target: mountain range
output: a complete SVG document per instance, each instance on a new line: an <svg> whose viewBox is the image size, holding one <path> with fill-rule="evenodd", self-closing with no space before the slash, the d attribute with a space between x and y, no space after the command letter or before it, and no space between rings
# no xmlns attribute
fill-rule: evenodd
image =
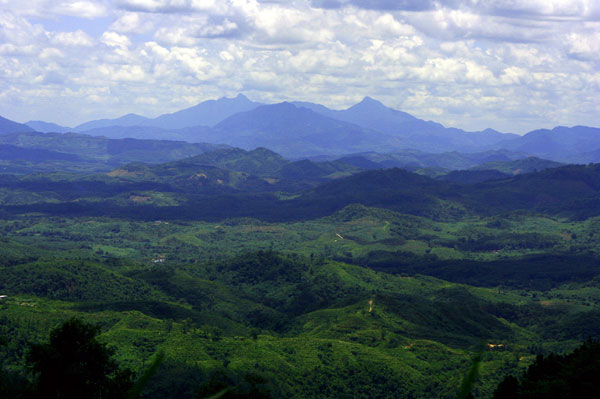
<svg viewBox="0 0 600 399"><path fill-rule="evenodd" d="M467 153L503 150L517 154L521 157L532 156L561 162L586 163L600 161L600 129L582 126L535 130L522 136L488 129L477 132L469 132L455 128L449 128L435 122L423 120L401 111L393 109L370 97L344 110L333 110L319 104L304 102L287 102L275 104L264 104L252 101L241 94L236 97L205 101L187 109L153 118L130 114L114 119L103 119L86 122L73 128L69 128L42 121L30 121L25 126L5 119L0 120L0 134L31 131L64 133L75 132L116 139L132 138L225 144L249 150L258 147L269 148L288 158L304 158L322 155L339 156L360 152L395 153L411 150L432 153L456 152Z"/></svg>

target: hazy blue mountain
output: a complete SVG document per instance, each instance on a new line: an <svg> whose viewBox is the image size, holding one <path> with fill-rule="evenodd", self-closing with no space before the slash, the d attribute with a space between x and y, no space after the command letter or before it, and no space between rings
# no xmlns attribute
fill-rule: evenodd
<svg viewBox="0 0 600 399"><path fill-rule="evenodd" d="M95 136L101 136L113 139L133 138L136 139L161 140L177 140L182 138L167 130L159 128L146 126L108 126L106 127L102 127L85 130L84 134Z"/></svg>
<svg viewBox="0 0 600 399"><path fill-rule="evenodd" d="M165 114L153 119L134 114L130 114L114 119L103 119L86 122L71 130L97 136L103 136L111 138L131 138L169 140L183 140L191 142L201 141L200 136L208 134L206 126L211 126L237 113L251 110L263 104L251 101L241 94L234 98L223 98L216 100L210 100L202 102L195 106L169 114Z"/></svg>
<svg viewBox="0 0 600 399"><path fill-rule="evenodd" d="M531 131L523 136L499 143L493 147L528 153L538 157L556 161L571 162L585 161L585 155L600 150L600 128L582 126L566 127L561 126L551 129L542 129Z"/></svg>
<svg viewBox="0 0 600 399"><path fill-rule="evenodd" d="M359 203L369 206L383 207L419 215L435 211L440 199L463 204L466 208L482 214L502 212L520 209L527 209L581 219L600 214L600 163L585 166L569 165L545 170L540 172L523 174L498 180L494 179L475 184L463 185L459 188L455 183L433 179L400 169L391 169L361 172L346 178L331 181L303 194L300 200L305 200L313 204L326 204L332 209L340 209L348 204Z"/></svg>
<svg viewBox="0 0 600 399"><path fill-rule="evenodd" d="M167 129L179 129L203 125L204 126L213 126L236 113L249 111L263 104L257 102L253 102L240 93L236 98L228 98L224 97L217 100L210 100L202 102L197 105L174 113L162 115L152 120L146 125Z"/></svg>
<svg viewBox="0 0 600 399"><path fill-rule="evenodd" d="M495 170L510 175L514 175L528 173L564 166L564 164L559 162L537 158L538 157L526 157L528 158L508 161L495 161L483 163L477 166L470 168L471 171L484 171Z"/></svg>
<svg viewBox="0 0 600 399"><path fill-rule="evenodd" d="M28 132L32 132L35 130L25 124L21 124L10 120L0 116L0 135L13 133Z"/></svg>
<svg viewBox="0 0 600 399"><path fill-rule="evenodd" d="M76 133L68 133L64 134L56 133L26 132L0 135L0 145L9 145L27 149L41 150L75 155L89 161L99 162L106 165L118 165L128 162L136 162L157 163L173 161L200 154L207 151L211 151L224 147L218 145L198 143L191 143L179 141L124 139L113 139Z"/></svg>
<svg viewBox="0 0 600 399"><path fill-rule="evenodd" d="M362 128L352 124L327 117L306 108L296 106L290 103L285 102L277 104L261 106L251 111L239 113L230 117L213 127L219 134L218 141L210 140L206 141L228 144L247 149L259 147L266 147L286 157L297 157L329 153L347 153L365 149L375 151L399 145L394 139L376 131Z"/></svg>
<svg viewBox="0 0 600 399"><path fill-rule="evenodd" d="M479 132L468 132L454 128L447 128L438 123L419 119L407 113L390 108L369 96L346 110L332 110L320 104L300 102L264 105L252 101L240 94L236 97L205 101L193 107L152 119L133 114L126 115L120 118L91 121L76 127L76 131L111 138L130 138L164 140L179 140L188 142L225 144L246 149L266 147L292 159L329 155L352 154L351 164L358 167L372 169L381 167L430 168L446 170L467 169L486 162L505 162L532 156L560 162L585 163L600 161L600 129L582 126L535 130L523 136L501 133L489 128ZM0 119L0 132L31 131L29 127ZM44 131L69 129L39 121L31 121L32 126ZM468 153L476 153L489 159L476 159ZM359 154L366 152L378 152L378 156Z"/></svg>
<svg viewBox="0 0 600 399"><path fill-rule="evenodd" d="M258 176L276 176L277 171L290 162L278 154L265 148L260 147L253 150L248 151L238 148L223 148L207 152L173 163L175 167L183 164L187 165L210 166L232 171L242 172Z"/></svg>
<svg viewBox="0 0 600 399"><path fill-rule="evenodd" d="M355 124L362 127L375 130L390 136L401 139L401 146L395 149L411 148L429 152L460 151L472 151L518 136L511 134L505 134L489 129L479 132L468 132L454 128L447 128L438 123L419 119L407 113L390 108L378 101L366 96L362 101L345 110L333 110L318 104L303 102L294 102L297 106L307 108L328 117Z"/></svg>
<svg viewBox="0 0 600 399"><path fill-rule="evenodd" d="M407 150L395 153L383 153L367 152L347 155L338 159L340 161L346 163L365 169L377 169L397 167L413 170L424 168L435 168L443 170L459 170L471 168L475 166L491 162L508 162L519 159L526 158L525 154L511 152L506 150L488 151L476 153L460 153L455 151L440 153L431 153L414 150Z"/></svg>
<svg viewBox="0 0 600 399"><path fill-rule="evenodd" d="M42 149L20 147L13 145L0 144L0 160L9 161L23 161L37 163L52 161L77 161L81 159L76 155Z"/></svg>
<svg viewBox="0 0 600 399"><path fill-rule="evenodd" d="M53 123L42 121L29 121L25 123L25 124L33 129L38 132L47 133L66 133L74 130L72 128L63 126Z"/></svg>
<svg viewBox="0 0 600 399"><path fill-rule="evenodd" d="M579 163L600 163L600 149L598 149L593 151L582 153L584 154L579 154L576 158L576 162Z"/></svg>
<svg viewBox="0 0 600 399"><path fill-rule="evenodd" d="M511 176L509 174L503 173L497 170L455 170L457 171L452 171L444 175L438 177L435 179L454 183L463 184L474 184L492 180L497 180L506 178Z"/></svg>
<svg viewBox="0 0 600 399"><path fill-rule="evenodd" d="M344 110L331 110L323 106L317 104L303 103L297 103L299 106L303 106L329 117L340 120L352 123L363 127L367 127L388 134L393 134L398 133L398 130L401 125L408 122L415 122L419 120L410 114L387 107L380 102L369 97L365 97L362 101Z"/></svg>
<svg viewBox="0 0 600 399"><path fill-rule="evenodd" d="M84 132L93 129L112 127L119 126L142 126L148 124L151 119L135 114L131 113L115 119L103 119L91 121L81 124L72 129L76 132Z"/></svg>

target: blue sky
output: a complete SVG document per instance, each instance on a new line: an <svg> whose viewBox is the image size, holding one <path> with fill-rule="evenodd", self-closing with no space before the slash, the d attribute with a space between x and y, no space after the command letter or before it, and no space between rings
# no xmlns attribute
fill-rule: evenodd
<svg viewBox="0 0 600 399"><path fill-rule="evenodd" d="M0 115L18 121L43 120L71 126L93 119L118 116L132 112L151 117L191 106L201 101L243 93L253 100L268 102L295 100L318 102L333 108L344 108L357 102L367 95L418 117L470 130L490 127L507 132L523 133L536 128L581 124L600 127L600 2L596 0L371 0L219 0L96 0L0 0Z"/></svg>

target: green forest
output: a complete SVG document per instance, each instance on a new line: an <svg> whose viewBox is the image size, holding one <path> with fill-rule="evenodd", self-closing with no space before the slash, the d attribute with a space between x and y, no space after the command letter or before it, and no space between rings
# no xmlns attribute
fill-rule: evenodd
<svg viewBox="0 0 600 399"><path fill-rule="evenodd" d="M95 392L91 397L192 398L493 398L582 397L598 368L600 329L600 165L571 165L483 181L443 180L399 169L362 171L342 162L287 161L265 149L251 151L223 150L160 164L131 163L106 172L5 174L0 181L0 392L2 397L81 397L81 392ZM47 364L72 361L97 374L64 376ZM77 351L78 336L92 353ZM59 386L63 378L86 383Z"/></svg>

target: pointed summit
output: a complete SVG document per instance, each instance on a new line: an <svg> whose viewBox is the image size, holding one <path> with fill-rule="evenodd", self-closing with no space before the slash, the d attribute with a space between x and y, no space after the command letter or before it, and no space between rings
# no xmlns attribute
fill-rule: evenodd
<svg viewBox="0 0 600 399"><path fill-rule="evenodd" d="M0 134L18 133L25 132L33 132L34 129L26 125L18 123L0 116Z"/></svg>
<svg viewBox="0 0 600 399"><path fill-rule="evenodd" d="M220 98L217 100L210 100L204 102L206 103L217 103L221 102L248 103L252 103L252 101L247 98L244 94L240 93L239 93L234 97L228 97L224 96ZM199 106L203 104L204 103L200 103L195 106Z"/></svg>
<svg viewBox="0 0 600 399"><path fill-rule="evenodd" d="M372 98L368 96L365 96L362 101L347 109L350 110L357 110L362 109L366 110L369 109L373 110L380 109L390 109L387 107L379 101Z"/></svg>
<svg viewBox="0 0 600 399"><path fill-rule="evenodd" d="M64 133L68 132L72 130L72 128L68 127L61 126L57 124L43 121L29 121L24 124L39 132L46 133Z"/></svg>
<svg viewBox="0 0 600 399"><path fill-rule="evenodd" d="M389 133L392 131L397 130L399 125L406 122L411 122L417 120L411 115L391 108L386 106L381 102L366 95L362 101L343 111L343 120L357 124L364 127L370 127L385 133Z"/></svg>
<svg viewBox="0 0 600 399"><path fill-rule="evenodd" d="M250 111L263 104L249 100L245 95L240 93L235 97L230 98L226 97L219 98L218 100L208 100L200 103L192 107L169 114L162 115L152 121L151 125L157 127L165 129L178 129L203 125L204 126L213 126L236 113Z"/></svg>
<svg viewBox="0 0 600 399"><path fill-rule="evenodd" d="M359 103L364 104L374 104L383 105L381 102L369 96L365 96L361 102Z"/></svg>
<svg viewBox="0 0 600 399"><path fill-rule="evenodd" d="M147 124L150 120L150 119L133 113L129 113L118 118L112 119L104 119L96 120L84 123L79 125L74 128L74 131L79 132L83 132L88 130L116 126L128 127L135 126L142 126Z"/></svg>

